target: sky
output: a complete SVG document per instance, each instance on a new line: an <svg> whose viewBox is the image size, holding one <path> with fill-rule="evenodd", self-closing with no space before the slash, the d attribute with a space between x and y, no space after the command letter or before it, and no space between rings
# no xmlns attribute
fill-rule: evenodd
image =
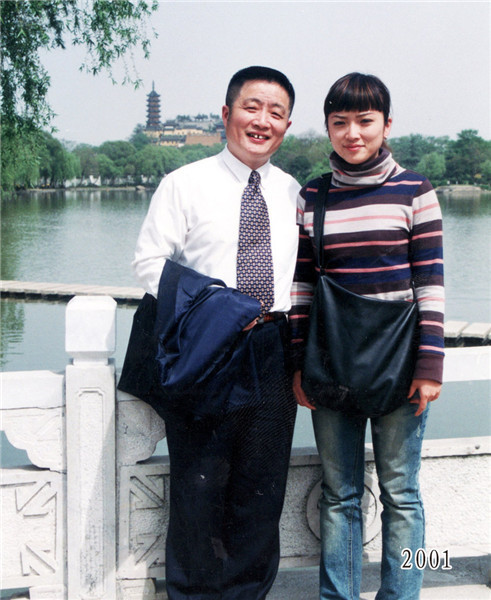
<svg viewBox="0 0 491 600"><path fill-rule="evenodd" d="M51 76L49 102L57 115L53 122L57 139L94 145L107 141L129 139L136 125L146 123L146 97L154 85L161 98L161 120L172 119L178 114L221 113L228 81L237 70L257 63L284 71L295 87L296 101L289 134L324 133L322 106L329 88L336 79L352 71L371 73L381 78L391 91L393 110L392 138L417 133L427 136L450 136L453 140L463 129L475 129L483 138L490 139L490 2L331 1L251 2L230 1L215 2L160 1L159 11L153 14L148 31L153 27L159 38L152 39L150 60L145 60L139 50L134 52L133 62L143 85L139 89L126 85L113 85L104 73L94 76L78 71L86 52L74 47L42 54L42 61ZM122 74L122 65L117 65L116 74Z"/></svg>

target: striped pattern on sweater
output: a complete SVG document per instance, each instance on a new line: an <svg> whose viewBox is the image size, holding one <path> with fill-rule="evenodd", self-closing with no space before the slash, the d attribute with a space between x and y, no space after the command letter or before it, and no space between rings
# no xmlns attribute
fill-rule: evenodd
<svg viewBox="0 0 491 600"><path fill-rule="evenodd" d="M324 247L324 266L327 273L342 286L358 294L388 300L413 300L413 285L419 310L421 334L415 378L430 379L441 382L443 367L443 326L444 304L442 234L441 212L436 195L429 181L417 173L403 169L398 165L390 177L383 185L335 187L332 183L328 195L323 241ZM290 315L294 356L297 368L301 368L304 342L308 328L308 316L314 288L318 277L318 253L313 241L313 208L319 182L318 178L302 188L298 203L299 249L292 293L292 309Z"/></svg>

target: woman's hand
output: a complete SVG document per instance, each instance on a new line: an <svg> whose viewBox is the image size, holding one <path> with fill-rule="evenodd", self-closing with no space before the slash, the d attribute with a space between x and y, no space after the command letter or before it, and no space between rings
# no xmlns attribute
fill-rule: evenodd
<svg viewBox="0 0 491 600"><path fill-rule="evenodd" d="M293 391L297 402L300 406L304 406L312 410L316 410L316 407L310 403L301 385L302 378L300 369L294 373L293 380Z"/></svg>
<svg viewBox="0 0 491 600"><path fill-rule="evenodd" d="M419 394L413 399L409 403L418 404L419 406L414 416L418 416L422 414L426 408L428 403L434 401L439 397L442 385L434 380L420 379L414 379L409 390L408 398L412 398L417 393Z"/></svg>

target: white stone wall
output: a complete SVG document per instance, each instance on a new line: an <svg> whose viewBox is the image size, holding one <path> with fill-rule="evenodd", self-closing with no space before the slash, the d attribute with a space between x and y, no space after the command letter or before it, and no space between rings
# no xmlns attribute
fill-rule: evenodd
<svg viewBox="0 0 491 600"><path fill-rule="evenodd" d="M26 450L33 465L1 471L0 492L2 522L0 578L2 589L29 588L31 600L156 600L153 578L164 578L165 556L165 535L168 517L169 469L167 457L153 457L156 445L165 435L165 425L148 404L115 390L115 369L109 358L115 347L115 301L108 297L78 297L68 304L66 348L72 359L64 374L45 372L7 373L1 375L2 402L1 425L12 445ZM421 482L427 520L427 547L458 556L489 551L490 499L490 437L428 441L424 443ZM284 510L281 521L281 567L317 564L319 551L318 501L320 492L321 468L315 449L295 450L291 460ZM489 378L490 347L454 349L447 354L446 380ZM380 554L380 507L371 448L367 446L365 510L365 547L368 558Z"/></svg>

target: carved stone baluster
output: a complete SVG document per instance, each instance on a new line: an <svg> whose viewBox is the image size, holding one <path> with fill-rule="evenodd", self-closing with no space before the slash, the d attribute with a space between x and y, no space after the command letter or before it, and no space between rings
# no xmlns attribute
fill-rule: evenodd
<svg viewBox="0 0 491 600"><path fill-rule="evenodd" d="M116 454L115 431L115 369L107 360L115 348L115 327L116 303L112 298L105 296L84 297L80 296L68 302L66 317L66 351L73 359L73 364L66 368L66 429L67 451L67 543L68 565L68 595L70 599L112 600L117 598L116 585L116 485L115 468Z"/></svg>

